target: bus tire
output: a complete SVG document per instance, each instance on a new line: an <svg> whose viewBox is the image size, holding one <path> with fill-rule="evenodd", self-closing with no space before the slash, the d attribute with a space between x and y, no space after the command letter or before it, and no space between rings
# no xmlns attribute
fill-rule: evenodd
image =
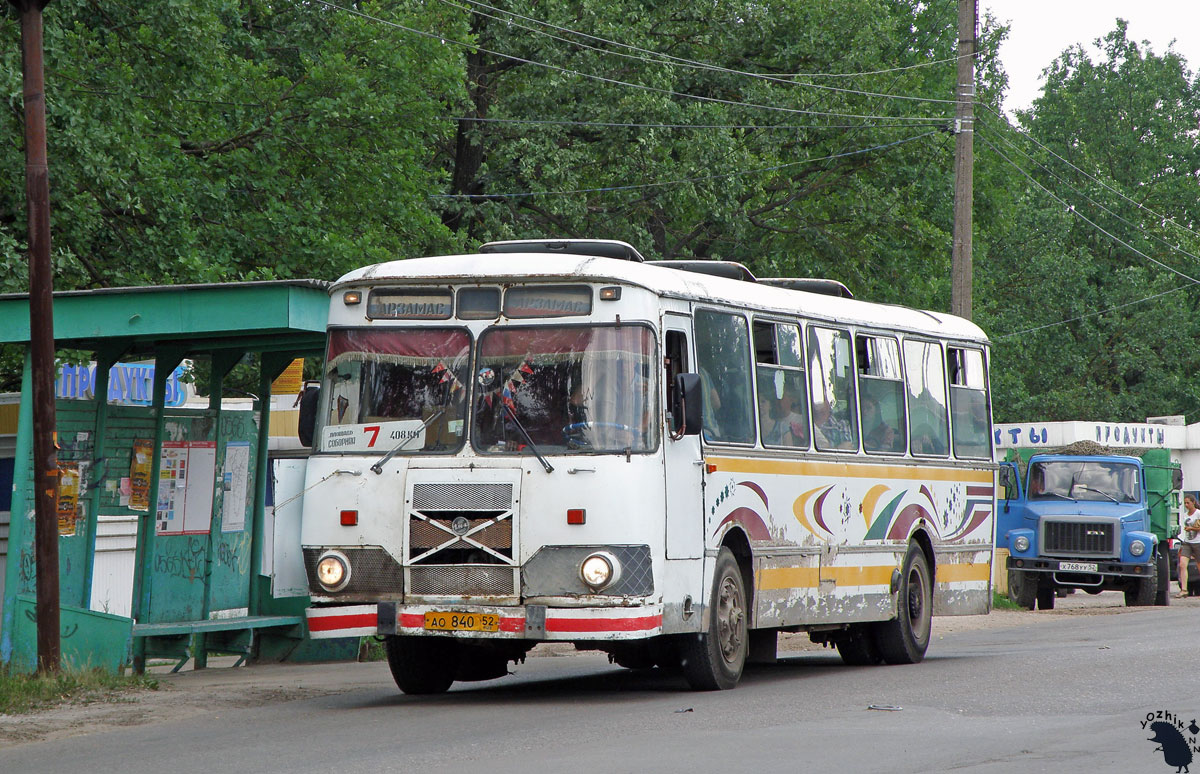
<svg viewBox="0 0 1200 774"><path fill-rule="evenodd" d="M1012 602L1027 610L1034 610L1037 599L1038 582L1035 574L1020 570L1009 569L1007 577L1008 583L1008 596Z"/></svg>
<svg viewBox="0 0 1200 774"><path fill-rule="evenodd" d="M680 648L680 664L685 678L693 690L725 690L735 687L742 674L747 654L748 642L748 626L745 585L741 571L731 551L723 547L718 554L712 591L707 611L709 627L706 633L685 637Z"/></svg>
<svg viewBox="0 0 1200 774"><path fill-rule="evenodd" d="M844 663L850 666L874 666L882 663L883 659L876 645L873 632L869 625L859 624L849 625L843 636L834 643Z"/></svg>
<svg viewBox="0 0 1200 774"><path fill-rule="evenodd" d="M406 694L415 695L437 694L446 692L454 681L459 662L458 643L453 638L437 637L388 636L385 640L389 667L399 689Z"/></svg>
<svg viewBox="0 0 1200 774"><path fill-rule="evenodd" d="M911 544L905 556L901 572L900 584L897 593L897 618L876 624L874 631L876 647L885 662L889 664L914 664L922 661L930 640L932 616L932 580L928 561L919 545Z"/></svg>

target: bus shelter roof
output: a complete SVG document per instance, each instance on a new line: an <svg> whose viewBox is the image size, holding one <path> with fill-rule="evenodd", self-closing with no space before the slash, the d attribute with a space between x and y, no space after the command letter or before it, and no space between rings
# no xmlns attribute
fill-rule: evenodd
<svg viewBox="0 0 1200 774"><path fill-rule="evenodd" d="M165 347L197 354L228 350L275 352L321 349L329 305L328 282L313 280L285 280L279 281L135 287L55 292L53 302L55 347L90 350L118 350L126 354L150 354ZM30 339L29 295L25 294L0 294L0 343L28 343Z"/></svg>

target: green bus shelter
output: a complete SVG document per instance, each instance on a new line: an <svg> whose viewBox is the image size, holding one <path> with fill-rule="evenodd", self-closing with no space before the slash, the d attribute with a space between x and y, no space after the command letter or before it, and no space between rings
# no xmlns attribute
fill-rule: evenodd
<svg viewBox="0 0 1200 774"><path fill-rule="evenodd" d="M58 509L61 633L64 660L74 665L114 668L131 660L135 670L144 670L147 657L194 658L197 669L206 666L208 653L233 653L254 659L277 660L303 649L305 597L274 598L263 555L270 538L264 527L269 472L268 453L269 395L272 382L295 358L322 354L328 307L328 283L308 280L90 290L54 294L54 337L59 353L97 362L88 398L56 400L56 437L60 467ZM28 346L30 325L28 295L0 295L0 343L26 345L0 631L0 662L20 672L36 666L32 393ZM128 616L90 609L96 573L97 526L117 517L137 521ZM153 364L152 385L142 405L110 404L109 371L120 361ZM211 372L207 407L174 407L172 375L184 360L204 363ZM256 364L258 388L254 393L228 388L226 377L243 360ZM223 408L223 398L253 397L249 411Z"/></svg>

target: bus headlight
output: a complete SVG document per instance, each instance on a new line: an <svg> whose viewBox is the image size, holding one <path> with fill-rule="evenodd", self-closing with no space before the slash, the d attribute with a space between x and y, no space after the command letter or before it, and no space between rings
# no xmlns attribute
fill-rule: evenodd
<svg viewBox="0 0 1200 774"><path fill-rule="evenodd" d="M316 565L316 574L318 583L324 588L331 592L339 591L347 586L351 575L349 562L345 556L338 552L330 551L321 556Z"/></svg>
<svg viewBox="0 0 1200 774"><path fill-rule="evenodd" d="M583 582L594 591L598 591L613 584L619 579L621 570L620 564L612 554L604 551L589 554L580 565L580 576Z"/></svg>
<svg viewBox="0 0 1200 774"><path fill-rule="evenodd" d="M1024 552L1028 550L1030 546L1030 542L1028 537L1022 535L1015 538L1013 545L1015 550L1019 552Z"/></svg>
<svg viewBox="0 0 1200 774"><path fill-rule="evenodd" d="M1136 557L1142 556L1146 550L1146 546L1144 542L1140 540L1135 540L1131 542L1129 550L1132 555Z"/></svg>

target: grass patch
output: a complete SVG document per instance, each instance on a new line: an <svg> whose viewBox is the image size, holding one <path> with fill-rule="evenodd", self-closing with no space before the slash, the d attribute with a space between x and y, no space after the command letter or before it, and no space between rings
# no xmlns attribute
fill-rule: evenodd
<svg viewBox="0 0 1200 774"><path fill-rule="evenodd" d="M126 694L139 690L156 690L159 682L153 676L139 675L115 675L99 670L63 670L57 674L41 675L13 674L6 668L0 668L0 714L21 714L57 705L123 701Z"/></svg>
<svg viewBox="0 0 1200 774"><path fill-rule="evenodd" d="M993 592L993 609L1022 611L1026 609L1011 600L1006 594L1002 594L998 592Z"/></svg>
<svg viewBox="0 0 1200 774"><path fill-rule="evenodd" d="M358 658L358 662L368 662L385 661L387 658L386 648L382 639L375 637L364 637L360 642Z"/></svg>

